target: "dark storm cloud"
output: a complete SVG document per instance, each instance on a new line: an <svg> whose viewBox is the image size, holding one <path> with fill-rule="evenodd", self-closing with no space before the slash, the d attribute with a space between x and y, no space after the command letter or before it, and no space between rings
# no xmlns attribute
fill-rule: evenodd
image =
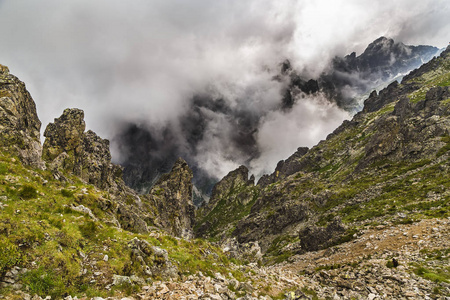
<svg viewBox="0 0 450 300"><path fill-rule="evenodd" d="M68 107L78 107L85 110L87 126L106 138L112 138L123 129L123 124L133 123L152 132L155 139L164 132L170 131L170 144L181 153L189 153L201 168L209 170L214 176L222 176L257 152L260 158L250 163L256 172L272 170L278 160L286 157L299 146L312 145L324 137L348 115L319 96L300 101L286 114L277 110L285 82L271 80L279 71L279 63L288 57L297 69L311 76L319 75L334 55L362 51L369 42L382 35L400 38L406 43L434 44L441 47L447 44L449 11L447 1L432 0L418 1L338 1L252 0L248 1L164 0L75 0L69 1L47 0L0 0L0 33L2 37L0 63L8 65L13 73L25 81L37 104L39 114L44 126ZM195 96L207 94L213 100L213 104L196 103ZM215 107L220 98L226 111ZM114 156L117 161L119 152L115 151Z"/></svg>

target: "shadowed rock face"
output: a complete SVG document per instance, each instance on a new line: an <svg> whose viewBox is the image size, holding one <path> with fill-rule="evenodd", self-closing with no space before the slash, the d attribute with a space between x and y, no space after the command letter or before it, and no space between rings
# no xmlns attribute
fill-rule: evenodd
<svg viewBox="0 0 450 300"><path fill-rule="evenodd" d="M155 205L159 213L155 223L177 237L191 238L193 235L192 230L195 214L195 207L192 201L192 179L193 175L191 170L187 164L183 159L179 158L175 163L171 171L160 178L151 190L148 196L149 200Z"/></svg>
<svg viewBox="0 0 450 300"><path fill-rule="evenodd" d="M35 167L44 168L44 165L41 159L42 148L40 142L40 131L41 123L37 115L35 103L26 89L25 84L16 77L10 74L7 67L0 65L0 146L19 156L24 163Z"/></svg>

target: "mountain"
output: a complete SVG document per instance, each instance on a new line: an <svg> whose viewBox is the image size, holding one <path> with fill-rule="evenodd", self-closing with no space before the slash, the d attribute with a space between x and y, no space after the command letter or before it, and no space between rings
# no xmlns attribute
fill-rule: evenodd
<svg viewBox="0 0 450 300"><path fill-rule="evenodd" d="M121 163L124 167L124 179L127 184L140 193L146 193L162 174L168 172L178 157L183 157L193 169L195 189L200 192L195 202L198 207L204 199L211 195L213 184L220 180L202 165L208 160L205 143L217 144L218 149L227 149L225 155L228 160L242 164L249 165L261 156L261 150L256 138L263 119L275 111L289 112L297 101L302 101L302 96L326 95L328 101L335 103L340 107L353 113L362 110L360 98L373 89L391 82L399 74L405 74L429 60L438 52L437 48L429 46L409 46L395 42L391 39L381 37L369 45L359 57L354 53L344 57L336 57L331 61L328 69L318 78L308 79L287 60L280 64L279 74L272 79L284 86L280 103L266 112L250 106L242 99L242 106L238 103L232 104L222 95L204 93L195 95L190 99L186 99L187 108L177 121L163 126L153 127L143 124L126 124L114 139L122 158ZM220 136L220 141L208 141L214 128L221 128L217 124L225 125L223 130L214 133Z"/></svg>
<svg viewBox="0 0 450 300"><path fill-rule="evenodd" d="M448 258L450 243L449 211L450 91L450 46L439 56L379 92L373 91L365 101L364 109L311 149L300 148L286 160L280 162L273 173L262 177L257 183L244 165L232 171L214 186L209 202L196 211L192 201L193 188L193 172L184 159L178 158L169 171L158 179L148 193L139 195L123 183L121 166L112 164L108 141L85 129L84 112L76 108L67 109L46 128L44 144L40 144L40 123L34 102L23 83L4 66L0 68L0 297L6 299L245 299L447 299L450 278Z"/></svg>
<svg viewBox="0 0 450 300"><path fill-rule="evenodd" d="M274 173L262 177L255 186L248 179L248 171L244 166L230 173L216 185L210 201L197 213L196 235L224 241L235 237L239 243L258 242L266 256L292 255L323 249L355 238L361 229L372 224L397 224L430 217L449 217L450 182L447 175L449 168L449 132L450 92L449 87L450 47L440 55L403 78L401 85L396 81L378 93L374 91L364 103L364 109L350 121L346 121L324 140L311 149L301 148L285 161L280 161Z"/></svg>
<svg viewBox="0 0 450 300"><path fill-rule="evenodd" d="M288 77L289 84L283 99L283 106L286 110L293 107L295 99L294 95L300 92L308 94L313 94L320 91L325 93L328 99L337 103L338 106L346 110L356 112L360 110L360 97L375 88L377 88L398 79L432 59L436 55L438 55L440 50L436 47L423 45L417 46L406 45L400 42L396 42L392 39L384 37L380 37L367 46L364 52L357 57L355 51L344 57L335 56L329 66L317 79L302 79L302 75L295 71L288 60L283 63L281 67L281 77Z"/></svg>

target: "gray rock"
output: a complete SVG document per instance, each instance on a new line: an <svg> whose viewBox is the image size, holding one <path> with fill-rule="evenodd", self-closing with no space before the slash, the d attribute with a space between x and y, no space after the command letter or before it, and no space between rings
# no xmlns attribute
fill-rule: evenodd
<svg viewBox="0 0 450 300"><path fill-rule="evenodd" d="M23 163L42 169L46 167L41 159L42 147L40 141L40 131L41 123L37 115L36 106L24 83L17 78L6 71L7 67L1 66L4 71L0 73L0 147L11 153L19 156Z"/></svg>

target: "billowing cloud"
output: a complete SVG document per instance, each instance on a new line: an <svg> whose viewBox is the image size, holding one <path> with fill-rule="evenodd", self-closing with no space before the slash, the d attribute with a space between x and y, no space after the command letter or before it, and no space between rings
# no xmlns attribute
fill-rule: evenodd
<svg viewBox="0 0 450 300"><path fill-rule="evenodd" d="M399 1L340 0L336 1L284 0L215 1L199 0L135 0L131 1L107 0L39 0L2 0L0 4L2 47L0 54L0 63L8 65L13 73L25 81L37 104L39 114L44 126L58 116L67 107L77 107L85 110L87 126L103 137L113 139L125 124L134 123L155 133L170 129L177 151L190 154L202 168L209 169L214 176L222 176L233 166L249 161L241 140L233 135L247 118L248 126L258 130L247 135L255 139L259 159L250 163L257 172L271 170L278 159L284 158L299 146L312 145L325 136L348 115L317 97L300 101L289 113L276 110L284 83L272 79L279 71L279 63L288 57L297 70L308 76L316 76L326 68L331 57L355 51L359 53L372 41L383 34L412 44L431 44L441 47L446 46L450 12L448 1L443 0ZM192 111L193 97L205 94L213 100L222 99L230 114L199 106L200 116L206 118L205 133L194 149L190 146L182 120ZM120 159L118 150L113 153L115 161Z"/></svg>

